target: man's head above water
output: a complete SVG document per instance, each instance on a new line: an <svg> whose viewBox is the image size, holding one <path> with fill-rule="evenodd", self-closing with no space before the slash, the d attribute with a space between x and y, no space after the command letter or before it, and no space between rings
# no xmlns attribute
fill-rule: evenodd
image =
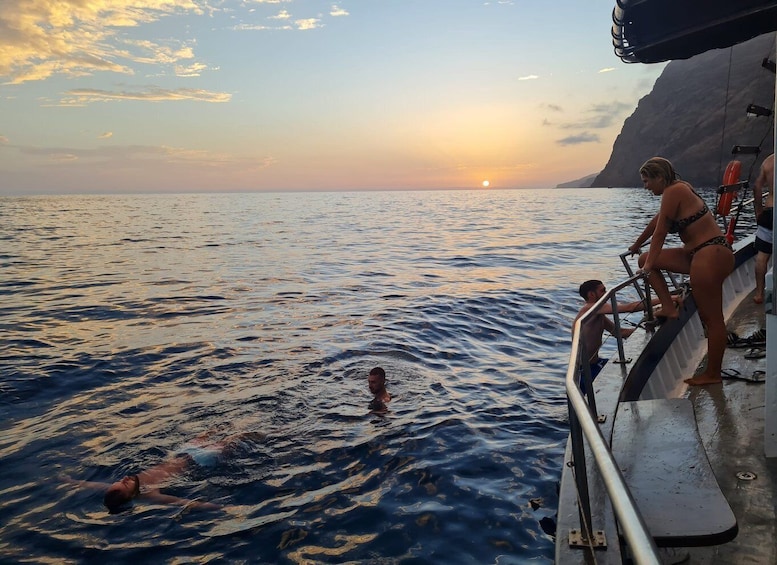
<svg viewBox="0 0 777 565"><path fill-rule="evenodd" d="M137 474L136 475L126 476L121 480L114 483L109 487L104 496L104 503L110 513L114 513L120 511L122 507L128 503L140 493L140 480Z"/></svg>

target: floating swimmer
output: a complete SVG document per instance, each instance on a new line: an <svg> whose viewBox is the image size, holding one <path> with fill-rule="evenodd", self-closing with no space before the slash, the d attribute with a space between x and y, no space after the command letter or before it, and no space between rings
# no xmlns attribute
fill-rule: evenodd
<svg viewBox="0 0 777 565"><path fill-rule="evenodd" d="M126 476L111 484L86 481L70 481L84 487L102 489L107 488L104 497L104 503L110 513L121 512L133 499L141 498L155 502L185 506L189 508L216 509L223 508L218 504L185 499L164 494L159 490L165 481L182 474L193 466L212 467L222 461L228 451L235 449L242 440L263 440L265 435L255 432L234 435L218 441L210 440L210 433L203 434L186 443L170 458L157 465L133 475Z"/></svg>

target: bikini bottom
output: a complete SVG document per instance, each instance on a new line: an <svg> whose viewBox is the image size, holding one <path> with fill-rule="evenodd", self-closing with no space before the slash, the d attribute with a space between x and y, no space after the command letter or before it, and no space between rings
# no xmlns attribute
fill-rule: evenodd
<svg viewBox="0 0 777 565"><path fill-rule="evenodd" d="M720 245L725 247L731 251L734 251L724 236L720 235L722 236L717 236L699 245L690 251L690 255L691 259L699 250L708 246L715 245Z"/></svg>

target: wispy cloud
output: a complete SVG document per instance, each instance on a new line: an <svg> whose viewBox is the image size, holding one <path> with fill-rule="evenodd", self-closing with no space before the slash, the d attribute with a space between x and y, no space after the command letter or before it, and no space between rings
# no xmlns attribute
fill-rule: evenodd
<svg viewBox="0 0 777 565"><path fill-rule="evenodd" d="M616 70L614 67L610 67L606 68L603 68L598 71L598 73L605 73L612 72Z"/></svg>
<svg viewBox="0 0 777 565"><path fill-rule="evenodd" d="M270 7L290 4L293 0L240 0L236 6L220 0L1 0L0 5L0 77L8 85L48 79L55 76L81 77L103 72L111 72L130 76L138 74L149 76L164 74L180 77L196 77L213 68L198 60L195 53L196 42L190 39L156 38L132 40L127 37L130 29L152 24L171 16L212 16L217 13L229 14L240 23L239 9L246 14L257 12L260 5ZM270 20L292 22L280 28L244 21L231 28L240 30L291 30L306 31L324 27L322 13L296 14L296 19L283 8L273 16L265 16ZM349 16L348 12L338 4L330 4L329 17ZM162 68L151 70L142 69L142 64Z"/></svg>
<svg viewBox="0 0 777 565"><path fill-rule="evenodd" d="M269 16L268 19L273 20L287 20L291 18L291 16L289 12L285 10L281 10L279 13L273 16Z"/></svg>
<svg viewBox="0 0 777 565"><path fill-rule="evenodd" d="M196 77L201 75L204 70L208 69L207 65L200 63L193 63L189 65L175 65L174 68L175 75L178 77Z"/></svg>
<svg viewBox="0 0 777 565"><path fill-rule="evenodd" d="M531 74L533 75L529 75L523 76L518 78L519 81L534 80L538 79L540 77L537 75L535 75Z"/></svg>
<svg viewBox="0 0 777 565"><path fill-rule="evenodd" d="M562 129L604 129L622 121L620 119L625 112L632 109L633 106L615 101L611 103L600 104L591 106L586 112L584 118L574 122L569 122L558 125Z"/></svg>
<svg viewBox="0 0 777 565"><path fill-rule="evenodd" d="M229 102L232 95L228 93L214 92L198 89L181 88L172 90L159 88L152 88L142 91L111 91L96 89L74 89L67 92L65 97L56 105L65 106L82 106L90 103L99 102L122 101L126 100L159 102L166 101L178 101L187 100L217 103Z"/></svg>
<svg viewBox="0 0 777 565"><path fill-rule="evenodd" d="M305 19L297 19L290 23L279 25L249 24L237 24L231 28L237 31L267 31L271 30L278 31L288 31L292 30L305 31L325 27L320 18L307 18ZM276 15L267 17L267 19L282 21L288 21L293 17L284 9Z"/></svg>
<svg viewBox="0 0 777 565"><path fill-rule="evenodd" d="M122 0L83 2L63 2L59 0L38 0L33 2L8 1L0 3L0 75L12 84L45 79L55 75L75 77L106 71L130 75L134 74L133 64L174 64L183 59L192 59L194 55L190 46L172 41L162 42L128 42L123 39L124 29L152 23L172 14L205 14L204 8L193 0Z"/></svg>
<svg viewBox="0 0 777 565"><path fill-rule="evenodd" d="M593 133L588 132L584 132L579 134L563 138L556 141L557 144L562 146L575 145L587 143L597 143L601 141L598 135Z"/></svg>
<svg viewBox="0 0 777 565"><path fill-rule="evenodd" d="M263 31L276 30L274 31L290 30L295 29L290 25L286 25L270 26L262 24L238 24L229 29L236 31Z"/></svg>
<svg viewBox="0 0 777 565"><path fill-rule="evenodd" d="M106 132L98 136L98 139L107 139L112 137L114 133L110 132Z"/></svg>
<svg viewBox="0 0 777 565"><path fill-rule="evenodd" d="M205 168L239 166L243 168L256 170L265 169L277 164L278 160L271 156L238 156L206 150L171 146L129 145L119 146L113 145L90 148L17 146L7 145L7 149L16 150L21 154L38 157L51 166L73 163L118 163L122 168L133 163L153 161L171 164L194 163Z"/></svg>

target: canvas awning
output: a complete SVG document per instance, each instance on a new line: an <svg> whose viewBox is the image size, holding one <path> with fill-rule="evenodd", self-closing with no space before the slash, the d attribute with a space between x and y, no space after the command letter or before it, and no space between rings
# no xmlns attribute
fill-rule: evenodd
<svg viewBox="0 0 777 565"><path fill-rule="evenodd" d="M613 15L612 35L616 54L626 63L654 63L677 59L685 59L714 48L725 48L777 29L777 0L617 0Z"/></svg>

